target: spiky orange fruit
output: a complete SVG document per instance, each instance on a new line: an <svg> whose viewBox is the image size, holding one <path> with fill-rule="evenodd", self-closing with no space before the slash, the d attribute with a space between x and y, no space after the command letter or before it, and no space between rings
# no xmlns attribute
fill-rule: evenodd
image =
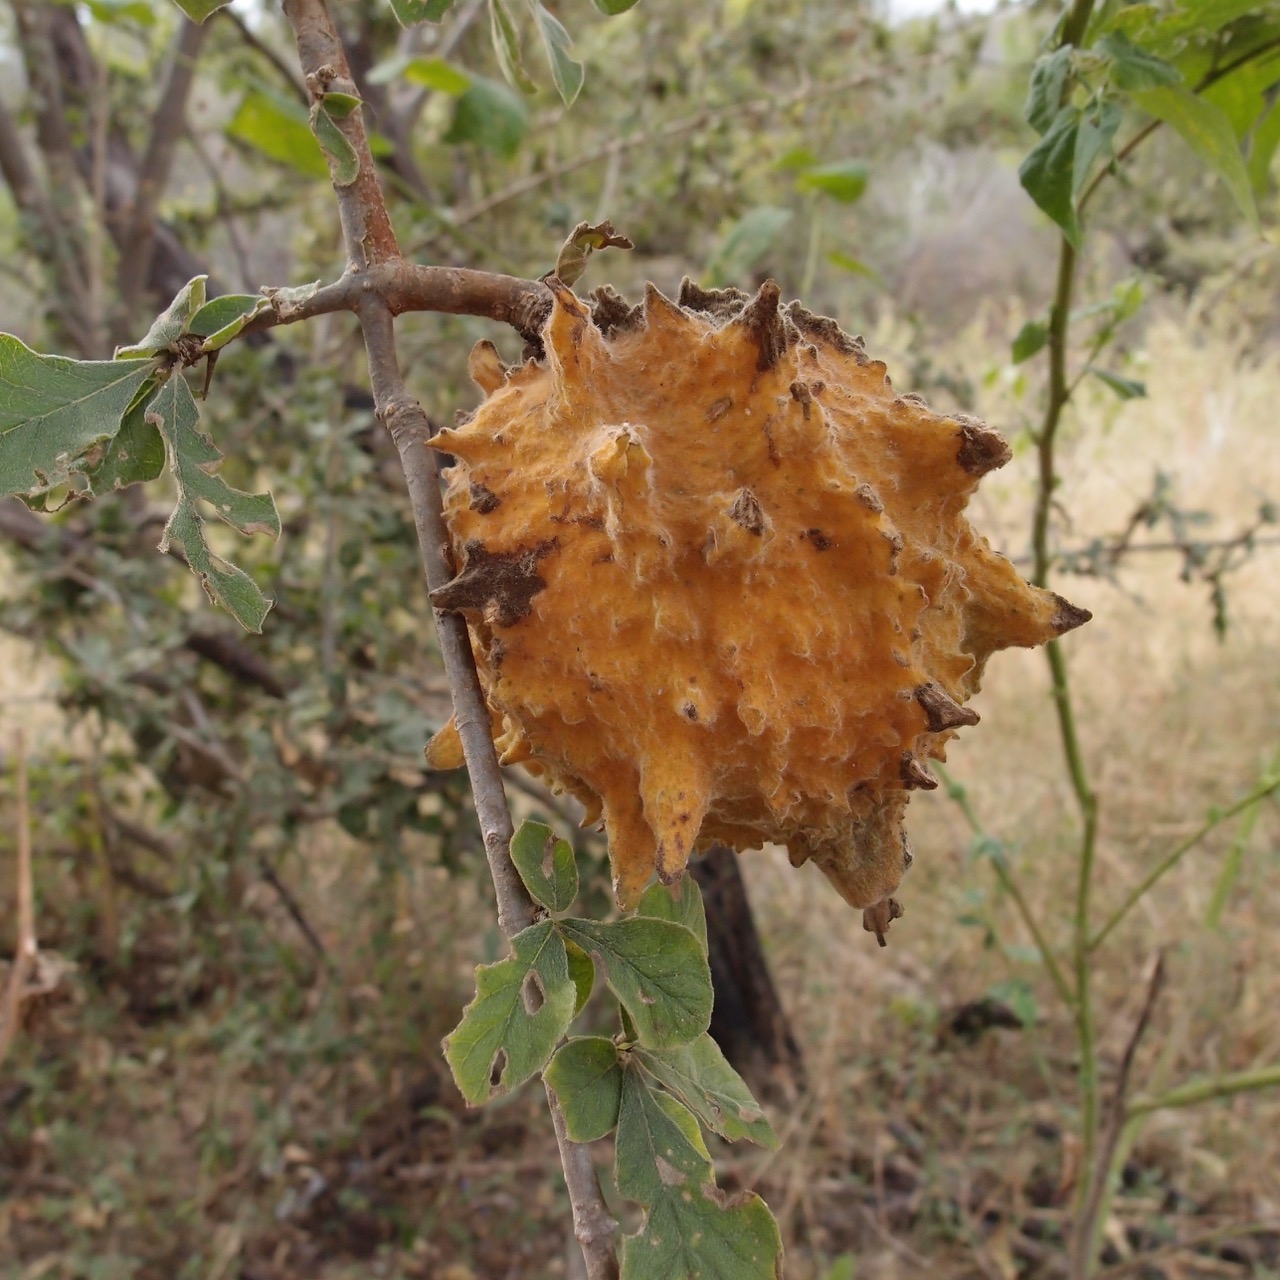
<svg viewBox="0 0 1280 1280"><path fill-rule="evenodd" d="M686 280L676 304L650 286L641 308L601 290L590 308L553 277L554 306L543 333L545 356L508 371L487 342L473 352L471 373L488 396L468 423L431 441L459 461L448 473L446 514L460 571L432 600L467 617L505 763L521 761L582 801L590 822L604 817L618 900L631 903L651 877L678 878L696 846L719 840L739 849L781 842L797 865L812 859L880 937L900 908L891 898L912 858L901 825L910 789L937 786L924 762L978 715L965 707L993 650L1039 644L1084 622L1089 614L1023 581L961 514L982 475L1010 457L1002 437L970 417L934 415L918 396L894 394L884 367L833 322L781 301L771 281L752 298L736 290L704 291ZM455 764L456 734L446 729L428 753L436 764Z"/></svg>

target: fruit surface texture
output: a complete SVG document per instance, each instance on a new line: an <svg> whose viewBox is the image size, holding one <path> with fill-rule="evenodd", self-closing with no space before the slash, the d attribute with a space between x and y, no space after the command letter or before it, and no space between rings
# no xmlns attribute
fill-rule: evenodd
<svg viewBox="0 0 1280 1280"><path fill-rule="evenodd" d="M470 420L431 441L454 458L444 503L459 573L432 597L437 607L463 613L470 629L503 763L521 762L582 802L589 821L604 821L619 902L632 903L653 875L674 881L698 846L717 840L739 849L781 843L795 864L812 860L880 937L900 908L892 897L912 859L902 823L910 790L937 786L926 764L976 715L967 705L994 650L1041 644L1083 623L1090 615L1024 580L970 525L963 511L982 476L1010 458L1004 439L974 418L933 414L918 396L895 394L884 367L832 321L781 301L777 285L767 281L754 296L685 283L676 302L651 287L636 308L605 288L587 302L555 279L541 356L506 370L488 342L473 351L470 371L487 396ZM428 750L435 765L457 764L456 731L446 727Z"/></svg>

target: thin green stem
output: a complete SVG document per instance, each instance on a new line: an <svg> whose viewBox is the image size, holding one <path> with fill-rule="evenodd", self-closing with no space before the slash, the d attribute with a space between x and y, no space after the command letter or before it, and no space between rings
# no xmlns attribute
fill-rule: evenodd
<svg viewBox="0 0 1280 1280"><path fill-rule="evenodd" d="M1160 879L1175 867L1185 855L1222 823L1280 789L1280 773L1263 779L1244 796L1224 810L1213 812L1197 830L1181 842L1145 876L1088 942L1087 949L1091 952L1100 946L1132 909Z"/></svg>
<svg viewBox="0 0 1280 1280"><path fill-rule="evenodd" d="M1128 1112L1131 1118L1158 1110L1193 1106L1209 1101L1273 1087L1280 1086L1280 1064L1272 1064L1265 1067L1192 1081L1151 1098L1137 1098L1129 1105Z"/></svg>

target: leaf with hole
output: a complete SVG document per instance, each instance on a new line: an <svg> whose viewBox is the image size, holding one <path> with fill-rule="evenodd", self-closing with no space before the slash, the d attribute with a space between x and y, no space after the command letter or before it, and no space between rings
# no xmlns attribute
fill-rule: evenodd
<svg viewBox="0 0 1280 1280"><path fill-rule="evenodd" d="M572 40L564 26L537 0L529 0L529 6L533 14L541 37L557 91L565 105L572 105L581 89L584 77L583 65L569 56Z"/></svg>
<svg viewBox="0 0 1280 1280"><path fill-rule="evenodd" d="M640 1042L657 1049L687 1042L704 1032L709 1024L712 1001L711 973L696 936L684 926L662 919L635 917L607 923L571 918L559 921L555 927L592 957L610 987L633 1020Z"/></svg>
<svg viewBox="0 0 1280 1280"><path fill-rule="evenodd" d="M692 1110L703 1124L731 1142L744 1138L771 1149L777 1148L778 1140L760 1106L710 1035L705 1033L687 1044L664 1050L653 1050L638 1046L633 1051L635 1058L654 1078Z"/></svg>
<svg viewBox="0 0 1280 1280"><path fill-rule="evenodd" d="M460 1025L444 1040L445 1055L461 1093L473 1105L486 1101L495 1092L508 1092L545 1067L572 1020L576 988L570 978L564 944L551 921L541 921L512 938L512 957L476 969L477 994L464 1011ZM496 1084L492 1076L499 1059L502 1064Z"/></svg>
<svg viewBox="0 0 1280 1280"><path fill-rule="evenodd" d="M570 1139L577 1142L591 1142L605 1137L618 1122L623 1075L616 1046L606 1037L574 1037L560 1047L545 1071L545 1079L555 1092L563 1111Z"/></svg>
<svg viewBox="0 0 1280 1280"><path fill-rule="evenodd" d="M544 823L528 820L521 824L511 842L511 857L528 891L539 904L551 911L565 911L571 906L578 893L578 875L574 852L568 842L560 838Z"/></svg>
<svg viewBox="0 0 1280 1280"><path fill-rule="evenodd" d="M209 598L229 611L248 630L259 633L270 605L249 575L212 553L197 502L204 502L223 521L243 534L266 533L275 539L280 533L279 516L271 494L251 494L235 489L215 473L223 457L211 439L199 429L199 410L185 378L175 371L147 405L146 421L155 426L162 436L177 493L175 507L165 527L160 547L165 552L173 542L181 546L190 569L198 576Z"/></svg>
<svg viewBox="0 0 1280 1280"><path fill-rule="evenodd" d="M100 461L90 452L116 435L125 414L156 369L152 359L81 362L62 357L37 354L12 335L0 334L0 495L44 493Z"/></svg>
<svg viewBox="0 0 1280 1280"><path fill-rule="evenodd" d="M101 462L86 472L91 491L95 496L156 479L163 470L165 462L164 443L156 426L147 420L147 410L151 396L151 388L144 387L144 392L136 398L122 419L119 431L108 443Z"/></svg>

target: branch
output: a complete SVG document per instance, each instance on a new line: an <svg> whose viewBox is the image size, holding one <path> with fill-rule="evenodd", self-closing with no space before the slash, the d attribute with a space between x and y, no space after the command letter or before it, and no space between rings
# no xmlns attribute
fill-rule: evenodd
<svg viewBox="0 0 1280 1280"><path fill-rule="evenodd" d="M149 276L154 248L158 203L171 175L178 142L186 128L186 105L194 80L198 57L209 28L183 17L175 37L162 89L149 123L147 148L138 172L132 210L122 233L118 284L126 314L131 313Z"/></svg>
<svg viewBox="0 0 1280 1280"><path fill-rule="evenodd" d="M453 577L454 568L443 512L436 457L427 444L431 429L421 405L408 392L398 364L394 338L394 317L400 309L395 298L397 278L421 281L425 268L410 268L401 258L369 149L360 108L337 123L358 157L359 171L353 184L334 187L349 261L349 275L361 280L356 293L346 294L346 306L357 310L364 338L376 413L395 443L403 465L428 589L443 585ZM500 927L509 938L534 921L534 906L512 862L509 849L513 828L466 624L460 616L435 611L436 624L497 901ZM589 1150L570 1141L557 1098L544 1081L572 1208L575 1234L583 1253L588 1280L612 1280L618 1273L613 1242L617 1228L604 1203ZM328 90L354 90L345 54L324 0L285 0L285 12L295 33L303 74L310 92L317 101ZM511 308L534 303L530 282L499 280L495 290ZM437 273L430 277L436 285L479 286L479 273ZM276 305L277 318L302 318L289 308ZM493 303L494 285L489 280L481 291ZM377 289L375 278L387 287L385 295Z"/></svg>
<svg viewBox="0 0 1280 1280"><path fill-rule="evenodd" d="M34 970L38 954L34 918L34 901L26 746L24 731L18 730L15 746L16 765L17 885L17 936L13 963L10 970L4 1010L4 1020L0 1027L0 1065L5 1060L17 1033L28 978Z"/></svg>

